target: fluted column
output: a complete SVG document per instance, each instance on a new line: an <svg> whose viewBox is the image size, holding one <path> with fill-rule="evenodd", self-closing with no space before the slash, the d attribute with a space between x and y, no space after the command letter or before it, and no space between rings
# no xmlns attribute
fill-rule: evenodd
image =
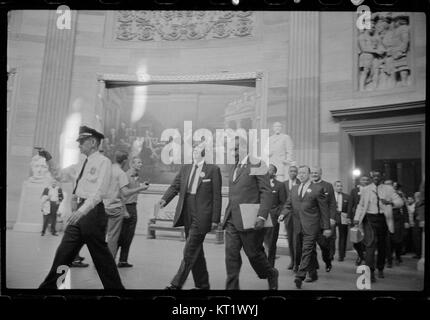
<svg viewBox="0 0 430 320"><path fill-rule="evenodd" d="M286 131L291 137L294 143L295 159L298 164L319 164L319 142L320 126L319 97L320 93L319 86L319 76L320 72L319 63L319 56L320 52L319 41L320 36L319 31L319 12L290 12L289 41L288 47L287 86L287 122Z"/></svg>
<svg viewBox="0 0 430 320"><path fill-rule="evenodd" d="M34 140L34 145L44 147L52 153L54 157L58 158L59 152L59 139L69 107L72 73L76 29L77 15L76 11L71 11L71 29L57 29L57 21L59 14L53 9L49 14L44 57L41 80L40 91Z"/></svg>

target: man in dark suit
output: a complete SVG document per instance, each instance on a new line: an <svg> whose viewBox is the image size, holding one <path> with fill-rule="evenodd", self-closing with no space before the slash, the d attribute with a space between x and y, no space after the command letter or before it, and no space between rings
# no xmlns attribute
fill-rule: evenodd
<svg viewBox="0 0 430 320"><path fill-rule="evenodd" d="M290 270L294 270L294 272L297 272L299 263L295 258L295 249L293 241L294 235L294 222L293 215L289 214L284 219L287 236L288 245L290 257L290 263L287 269ZM290 166L288 174L289 174L289 179L284 182L286 193L286 199L288 199L290 193L294 185L300 184L300 182L297 178L298 170L296 166Z"/></svg>
<svg viewBox="0 0 430 320"><path fill-rule="evenodd" d="M239 290L239 274L242 263L240 250L243 248L249 260L251 265L260 279L268 279L269 290L277 290L278 286L278 278L279 274L277 269L271 266L264 251L263 243L265 231L264 226L265 222L268 218L270 210L272 206L272 198L269 178L267 172L267 167L261 172L265 164L257 161L253 159L243 150L247 150L245 139L236 137L234 149L234 158L236 163L231 171L229 179L229 201L226 210L223 222L223 228L225 228L225 259L227 275L226 286L227 290ZM259 204L259 208L254 228L245 230L243 226L240 204Z"/></svg>
<svg viewBox="0 0 430 320"><path fill-rule="evenodd" d="M320 184L324 190L325 196L329 210L330 225L331 231L331 236L327 238L321 236L316 240L321 250L323 260L326 265L326 272L330 272L332 268L332 264L331 262L334 258L335 252L336 230L336 201L334 191L332 184L326 181L322 180L322 169L315 166L311 168L311 175L312 183ZM317 268L319 268L318 264L318 260L314 260L317 265Z"/></svg>
<svg viewBox="0 0 430 320"><path fill-rule="evenodd" d="M336 209L336 226L338 229L339 236L338 249L339 254L338 261L344 261L346 253L346 247L348 232L348 227L351 223L352 220L348 219L348 215L349 195L343 193L343 187L342 182L338 180L334 184L335 195L337 211Z"/></svg>
<svg viewBox="0 0 430 320"><path fill-rule="evenodd" d="M204 145L200 145L193 148L193 156L194 164L183 165L181 169L170 186L165 193L159 203L161 208L165 207L179 192L179 197L173 223L173 227L182 226L185 228L186 241L183 255L183 259L177 272L171 283L166 289L181 289L191 270L195 283L196 289L210 290L209 278L203 248L203 243L206 235L211 229L216 228L220 220L221 208L221 175L219 167L215 165L206 163L204 159L205 153Z"/></svg>
<svg viewBox="0 0 430 320"><path fill-rule="evenodd" d="M273 225L274 226L270 228L266 228L266 231L264 239L264 244L268 253L268 260L274 268L277 246L277 242L279 234L279 225L278 218L284 204L286 200L286 195L285 188L284 184L276 179L277 167L270 163L268 172L270 179L270 183L272 191L272 207L270 211L270 214Z"/></svg>
<svg viewBox="0 0 430 320"><path fill-rule="evenodd" d="M352 190L350 196L350 200L348 206L348 218L353 221L357 206L360 201L361 189L369 185L370 181L369 177L366 175L361 176L359 181L359 185ZM358 255L355 263L357 267L363 263L365 259L364 255L365 247L363 242L353 243L353 246L356 251Z"/></svg>
<svg viewBox="0 0 430 320"><path fill-rule="evenodd" d="M281 220L289 214L293 213L293 217L299 215L300 232L297 238L301 238L302 242L302 249L299 268L294 280L297 288L301 288L304 279L308 273L310 277L309 282L317 280L317 258L316 247L317 239L321 236L328 238L331 234L329 218L329 210L323 185L311 183L309 178L311 169L307 166L300 166L297 173L302 184L294 186L279 218Z"/></svg>

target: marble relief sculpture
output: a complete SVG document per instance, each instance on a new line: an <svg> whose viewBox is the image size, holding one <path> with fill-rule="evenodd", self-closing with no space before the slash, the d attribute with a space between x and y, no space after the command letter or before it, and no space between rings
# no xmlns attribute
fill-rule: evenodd
<svg viewBox="0 0 430 320"><path fill-rule="evenodd" d="M359 79L359 91L370 91L380 89L390 89L409 85L411 80L410 33L410 16L404 13L378 12L372 15L371 24L371 29L360 31L358 38L358 57Z"/></svg>

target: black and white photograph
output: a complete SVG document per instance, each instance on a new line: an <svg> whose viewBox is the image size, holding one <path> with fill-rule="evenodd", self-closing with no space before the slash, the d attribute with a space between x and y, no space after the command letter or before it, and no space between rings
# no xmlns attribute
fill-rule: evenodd
<svg viewBox="0 0 430 320"><path fill-rule="evenodd" d="M212 290L307 291L422 291L424 287L425 244L425 206L426 54L427 24L425 12L378 11L370 5L365 13L359 11L121 10L74 10L62 5L56 10L9 10L7 17L7 91L6 184L5 287L11 289L66 290L164 290L168 296L180 290L201 290L208 295Z"/></svg>

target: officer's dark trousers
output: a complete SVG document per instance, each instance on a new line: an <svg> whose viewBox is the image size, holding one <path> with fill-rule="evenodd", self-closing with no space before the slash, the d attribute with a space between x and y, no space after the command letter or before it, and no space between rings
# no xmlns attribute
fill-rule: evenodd
<svg viewBox="0 0 430 320"><path fill-rule="evenodd" d="M63 273L57 273L58 267L63 265L70 266L84 244L86 244L90 253L102 283L105 289L124 289L114 260L105 240L106 234L107 218L104 208L103 203L99 203L95 208L90 211L77 222L73 225L68 225L65 230L61 243L57 249L51 269L46 278L40 286L39 289L57 289L57 280Z"/></svg>
<svg viewBox="0 0 430 320"><path fill-rule="evenodd" d="M171 283L173 285L177 287L182 288L190 272L192 272L193 277L196 288L203 289L210 289L208 272L205 257L204 258L203 244L206 234L206 232L199 231L198 224L198 214L196 210L195 195L187 194L186 196L183 210L186 241L183 253L183 258L179 268Z"/></svg>
<svg viewBox="0 0 430 320"><path fill-rule="evenodd" d="M127 211L130 217L123 219L121 233L118 241L118 245L121 249L119 260L119 262L128 262L129 251L133 238L134 238L137 221L137 215L136 202L131 204L126 204Z"/></svg>

